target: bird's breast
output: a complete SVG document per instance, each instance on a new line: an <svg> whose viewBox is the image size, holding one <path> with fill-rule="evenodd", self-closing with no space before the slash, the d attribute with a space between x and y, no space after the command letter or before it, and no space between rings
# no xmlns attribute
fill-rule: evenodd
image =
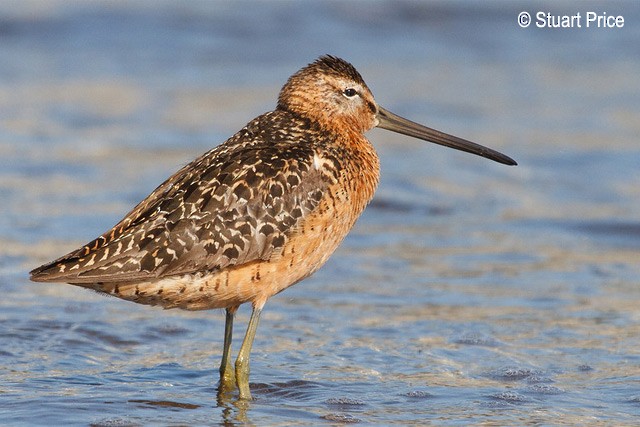
<svg viewBox="0 0 640 427"><path fill-rule="evenodd" d="M349 232L373 196L379 179L379 161L373 147L362 137L351 144L314 150L311 166L320 172L326 185L318 205L291 229L284 245L280 250L274 251L269 259L259 259L213 271L162 278L140 283L102 285L98 289L116 296L143 304L160 305L166 308L180 308L190 310L198 310L236 306L248 302L261 306L270 297L314 273L328 260Z"/></svg>

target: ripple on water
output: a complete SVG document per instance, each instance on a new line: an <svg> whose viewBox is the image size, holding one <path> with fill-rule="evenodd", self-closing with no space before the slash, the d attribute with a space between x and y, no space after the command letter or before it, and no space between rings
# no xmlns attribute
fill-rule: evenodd
<svg viewBox="0 0 640 427"><path fill-rule="evenodd" d="M338 423L349 424L362 423L360 422L364 421L350 414L335 413L332 413L321 416L322 419Z"/></svg>
<svg viewBox="0 0 640 427"><path fill-rule="evenodd" d="M194 404L190 403L179 402L167 401L163 400L159 401L140 399L133 399L128 401L128 402L142 405L164 407L169 408L192 409L196 409L201 407L201 405Z"/></svg>
<svg viewBox="0 0 640 427"><path fill-rule="evenodd" d="M493 403L510 405L517 404L521 404L527 402L529 399L525 396L514 391L505 391L490 395L489 397Z"/></svg>
<svg viewBox="0 0 640 427"><path fill-rule="evenodd" d="M117 417L118 418L110 418L89 424L90 427L135 427L142 426L143 424L129 420L129 419Z"/></svg>
<svg viewBox="0 0 640 427"><path fill-rule="evenodd" d="M500 342L491 336L475 332L467 332L460 336L453 339L453 342L457 344L476 346L492 347L496 347L500 345Z"/></svg>
<svg viewBox="0 0 640 427"><path fill-rule="evenodd" d="M533 384L528 386L524 390L525 392L534 394L543 395L554 395L566 393L564 392L566 391L558 387L547 384Z"/></svg>
<svg viewBox="0 0 640 427"><path fill-rule="evenodd" d="M543 375L541 371L529 368L525 368L514 366L506 366L497 369L489 373L489 377L501 381L519 381L527 378L533 376L538 376Z"/></svg>
<svg viewBox="0 0 640 427"><path fill-rule="evenodd" d="M256 394L266 397L277 398L291 398L299 401L312 400L317 397L317 394L321 388L323 388L322 384L313 381L297 380L291 380L293 381L270 383L272 384L262 383L251 383L251 390L256 392Z"/></svg>
<svg viewBox="0 0 640 427"><path fill-rule="evenodd" d="M363 400L346 397L339 397L337 398L330 398L325 401L326 404L331 406L348 407L360 407L365 405L365 402Z"/></svg>
<svg viewBox="0 0 640 427"><path fill-rule="evenodd" d="M525 381L530 384L534 384L551 383L555 381L551 378L547 376L541 375L532 375L525 378Z"/></svg>
<svg viewBox="0 0 640 427"><path fill-rule="evenodd" d="M410 391L404 394L407 397L414 399L426 399L430 398L435 397L435 395L429 392L421 390L413 390L415 391Z"/></svg>

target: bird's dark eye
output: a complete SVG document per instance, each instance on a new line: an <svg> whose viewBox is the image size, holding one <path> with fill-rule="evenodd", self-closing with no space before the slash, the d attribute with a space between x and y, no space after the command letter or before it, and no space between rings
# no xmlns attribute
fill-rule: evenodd
<svg viewBox="0 0 640 427"><path fill-rule="evenodd" d="M348 88L343 91L343 95L349 98L351 98L357 95L357 90L353 88Z"/></svg>

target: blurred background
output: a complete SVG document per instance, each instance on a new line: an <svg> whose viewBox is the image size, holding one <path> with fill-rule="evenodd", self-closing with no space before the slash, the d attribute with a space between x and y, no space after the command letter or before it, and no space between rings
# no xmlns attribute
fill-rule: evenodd
<svg viewBox="0 0 640 427"><path fill-rule="evenodd" d="M344 423L479 425L591 425L632 424L640 413L640 64L640 6L635 2L329 1L325 2L137 1L41 1L0 2L0 343L0 420L10 425L114 425L242 423L260 425ZM68 285L29 283L28 270L75 249L108 229L175 170L232 135L252 118L274 107L279 89L293 72L327 52L354 63L383 107L420 123L492 147L519 161L514 168L377 129L367 134L381 155L382 179L375 199L335 255L316 275L272 299L265 308L252 356L253 402L234 403L215 400L225 313L166 311L109 298ZM556 16L582 14L582 28L537 28L535 14L540 11ZM586 12L624 17L624 28L586 28ZM526 29L517 25L519 12L528 11L535 21ZM235 326L240 337L250 310L244 307Z"/></svg>

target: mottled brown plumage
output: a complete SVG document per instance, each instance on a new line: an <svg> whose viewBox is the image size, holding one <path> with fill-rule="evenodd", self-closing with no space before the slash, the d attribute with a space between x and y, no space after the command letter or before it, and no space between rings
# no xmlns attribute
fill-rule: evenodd
<svg viewBox="0 0 640 427"><path fill-rule="evenodd" d="M221 389L238 385L242 399L250 397L248 385L248 358L260 312L267 299L316 271L337 248L373 196L379 177L379 160L363 133L378 126L481 155L508 164L516 164L511 159L490 149L423 127L394 115L378 106L362 78L352 65L338 58L325 56L292 75L280 92L276 110L259 116L224 143L201 156L171 176L110 230L86 245L30 273L33 281L70 283L139 303L192 310L227 308L227 324L221 376ZM229 361L233 313L245 302L253 303L254 313L233 374Z"/></svg>

